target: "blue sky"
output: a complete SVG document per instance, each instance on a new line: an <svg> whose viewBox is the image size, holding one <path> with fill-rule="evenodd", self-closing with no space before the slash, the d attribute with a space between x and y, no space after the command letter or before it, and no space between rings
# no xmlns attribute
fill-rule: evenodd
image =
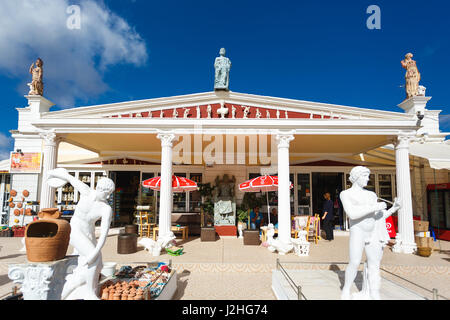
<svg viewBox="0 0 450 320"><path fill-rule="evenodd" d="M27 83L31 79L27 72L30 64L39 56L44 60L45 97L58 104L54 109L202 92L213 90L214 60L220 48L225 47L232 64L230 87L231 91L394 111L402 111L397 106L404 98L404 70L399 63L407 52L412 52L422 75L421 84L427 87L427 96L433 96L427 108L442 110L441 131L450 132L450 97L448 93L450 69L450 35L449 2L436 0L420 1L363 1L251 1L239 0L217 1L81 0L3 0L0 5L0 90L4 115L1 119L0 141L1 155L13 148L9 130L17 128L17 107L26 106ZM80 30L68 30L65 24L69 15L64 10L70 5L80 5L82 21ZM369 5L378 5L381 10L381 30L369 30L366 26L367 15L366 10ZM40 3L38 14L30 8L30 3Z"/></svg>

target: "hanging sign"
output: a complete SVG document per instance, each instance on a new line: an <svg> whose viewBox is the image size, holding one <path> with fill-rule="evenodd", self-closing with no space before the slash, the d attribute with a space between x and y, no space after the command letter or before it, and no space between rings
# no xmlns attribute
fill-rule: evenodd
<svg viewBox="0 0 450 320"><path fill-rule="evenodd" d="M41 173L42 153L27 153L11 152L10 161L10 173Z"/></svg>

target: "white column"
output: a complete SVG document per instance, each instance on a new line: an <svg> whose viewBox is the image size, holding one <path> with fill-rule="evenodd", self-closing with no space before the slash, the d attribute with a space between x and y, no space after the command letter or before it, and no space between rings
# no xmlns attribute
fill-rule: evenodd
<svg viewBox="0 0 450 320"><path fill-rule="evenodd" d="M173 201L172 198L172 154L173 140L175 139L175 135L169 132L167 133L158 133L157 138L161 140L162 151L161 154L161 178L160 199L159 222L159 235L163 236L170 232L171 228L171 218Z"/></svg>
<svg viewBox="0 0 450 320"><path fill-rule="evenodd" d="M285 243L290 243L291 235L291 219L290 200L289 157L289 144L295 137L291 134L277 134L276 139L278 143L278 180L279 184L278 191L278 239Z"/></svg>
<svg viewBox="0 0 450 320"><path fill-rule="evenodd" d="M397 193L397 197L401 199L402 206L398 213L398 230L400 235L399 239L400 241L394 246L393 251L399 253L403 253L410 254L416 251L417 248L414 237L413 215L411 189L411 183L409 159L409 144L411 137L407 136L398 136L397 142L395 146L396 158L396 173Z"/></svg>
<svg viewBox="0 0 450 320"><path fill-rule="evenodd" d="M51 208L55 207L55 189L50 187L47 183L47 173L48 171L56 168L57 162L57 153L59 140L54 132L44 132L40 134L40 135L43 140L43 168L41 184L40 203L40 210L47 208Z"/></svg>

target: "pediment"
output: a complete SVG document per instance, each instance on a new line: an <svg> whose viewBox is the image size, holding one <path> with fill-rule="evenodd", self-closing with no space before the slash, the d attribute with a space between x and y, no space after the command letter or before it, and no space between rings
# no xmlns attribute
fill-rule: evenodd
<svg viewBox="0 0 450 320"><path fill-rule="evenodd" d="M76 118L147 118L208 119L218 119L222 118L233 119L319 119L365 119L370 120L379 119L394 120L410 120L412 116L401 112L394 112L337 105L305 101L229 92L208 92L206 93L142 100L75 108L58 111L49 112L43 115L43 119L63 118L67 117Z"/></svg>

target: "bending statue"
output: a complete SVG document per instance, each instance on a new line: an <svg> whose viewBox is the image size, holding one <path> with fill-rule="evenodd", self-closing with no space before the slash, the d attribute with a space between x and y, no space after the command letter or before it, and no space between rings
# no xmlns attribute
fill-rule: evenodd
<svg viewBox="0 0 450 320"><path fill-rule="evenodd" d="M406 87L405 85L407 95L407 99L411 98L411 97L419 95L419 83L421 79L421 75L417 68L416 61L412 60L413 54L409 53L405 55L405 59L401 61L402 67L407 70L405 75L406 83Z"/></svg>
<svg viewBox="0 0 450 320"><path fill-rule="evenodd" d="M367 292L359 293L352 298L370 298L376 300L380 300L380 295L379 291L381 278L379 269L384 247L390 239L386 226L386 219L400 208L400 200L396 198L393 206L387 211L385 202L377 202L378 197L375 193L364 189L369 181L370 171L367 167L357 166L351 170L350 174L351 188L341 192L340 197L345 211L350 221L349 256L350 260L345 272L345 283L342 291L341 298L346 300L351 298L350 291L351 286L356 277L358 267L361 261L363 250L365 250L367 261L367 282L363 287L367 288Z"/></svg>
<svg viewBox="0 0 450 320"><path fill-rule="evenodd" d="M36 62L36 67L34 63L30 66L29 72L32 76L32 82L27 84L30 88L28 95L38 95L43 96L44 87L43 84L43 62L39 57Z"/></svg>
<svg viewBox="0 0 450 320"><path fill-rule="evenodd" d="M77 254L79 254L77 267L74 269L73 274L68 275L62 293L62 300L82 299L87 300L99 300L97 293L97 289L100 272L103 266L101 250L106 241L112 218L112 209L106 200L115 189L114 183L111 179L104 177L99 180L95 190L68 173L66 169L58 168L48 172L48 179L57 178L68 182L80 192L80 198L70 223L71 227L70 243L75 249ZM95 223L101 218L101 233L97 242L95 235Z"/></svg>
<svg viewBox="0 0 450 320"><path fill-rule="evenodd" d="M274 225L269 223L267 231L267 238L268 250L273 253L273 252L278 251L279 255L284 255L289 252L294 248L294 245L291 243L286 244L277 239L273 239L275 232Z"/></svg>
<svg viewBox="0 0 450 320"><path fill-rule="evenodd" d="M154 256L159 256L161 252L162 249L167 249L173 246L174 245L174 241L176 238L173 232L170 232L165 235L159 236L157 241L154 240L149 238L143 238L139 240L138 244L144 246L145 249Z"/></svg>

